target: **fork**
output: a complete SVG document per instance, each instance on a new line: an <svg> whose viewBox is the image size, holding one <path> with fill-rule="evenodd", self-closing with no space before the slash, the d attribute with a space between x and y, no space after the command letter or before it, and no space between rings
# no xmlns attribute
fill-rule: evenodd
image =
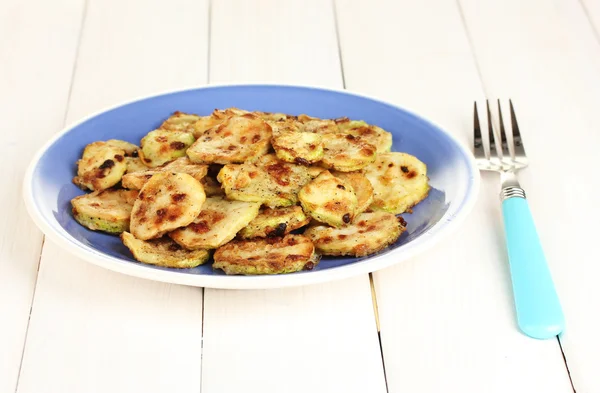
<svg viewBox="0 0 600 393"><path fill-rule="evenodd" d="M500 100L498 100L498 117L500 128L500 150L497 146L490 108L489 101L486 101L489 139L486 145L490 157L485 154L484 141L482 137L476 101L474 115L474 154L479 170L500 172L502 186L501 195L503 216L516 313L518 325L522 332L531 337L539 339L553 338L564 330L564 316L535 226L524 191L520 186L516 175L518 171L528 166L528 162L522 141L512 101L509 99L512 135L510 150L501 109Z"/></svg>

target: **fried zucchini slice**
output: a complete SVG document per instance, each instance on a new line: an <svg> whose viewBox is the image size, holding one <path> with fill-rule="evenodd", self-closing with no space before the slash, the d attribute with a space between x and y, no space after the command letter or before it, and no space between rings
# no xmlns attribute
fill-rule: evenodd
<svg viewBox="0 0 600 393"><path fill-rule="evenodd" d="M426 165L415 157L405 153L393 152L387 153L379 154L375 162L365 168L363 172L373 186L374 192L374 199L370 207L373 210L383 210L396 214L400 214L405 212L427 197L430 187L428 183L427 170Z"/></svg>
<svg viewBox="0 0 600 393"><path fill-rule="evenodd" d="M217 248L231 240L235 237L237 233L249 223L258 215L260 204L252 202L230 201L217 197L212 198L207 198L198 217L192 223L185 227L177 229L168 235L176 242L187 249L212 249Z"/></svg>
<svg viewBox="0 0 600 393"><path fill-rule="evenodd" d="M225 165L221 170L217 178L222 185L228 199L244 201L259 202L271 207L282 207L295 205L298 200L298 190L313 178L316 171L308 167L284 162L277 159L275 155L270 154L260 158L255 164Z"/></svg>
<svg viewBox="0 0 600 393"><path fill-rule="evenodd" d="M330 133L338 133L339 129L337 125L334 120L328 119L321 119L308 116L303 114L298 116L296 120L301 124L302 131L317 133L325 134Z"/></svg>
<svg viewBox="0 0 600 393"><path fill-rule="evenodd" d="M206 131L224 122L228 118L233 115L230 113L225 113L225 111L218 110L214 110L212 114L208 116L202 116L186 130L192 132L196 139L200 138Z"/></svg>
<svg viewBox="0 0 600 393"><path fill-rule="evenodd" d="M265 121L253 114L248 113L243 115L230 117L222 123L204 132L196 142L187 150L187 154L194 163L216 163L220 164L241 163L248 161L254 161L269 151L272 129Z"/></svg>
<svg viewBox="0 0 600 393"><path fill-rule="evenodd" d="M350 134L337 133L323 134L324 155L321 161L320 165L329 169L334 169L343 172L349 172L359 170L370 164L375 160L376 152L376 148L363 140Z"/></svg>
<svg viewBox="0 0 600 393"><path fill-rule="evenodd" d="M213 269L222 269L227 275L240 274L246 275L291 273L305 269L310 270L318 263L318 258L315 254L314 245L307 237L300 235L286 235L285 237L251 240L235 240L217 249L214 255Z"/></svg>
<svg viewBox="0 0 600 393"><path fill-rule="evenodd" d="M193 268L205 263L209 260L210 254L207 250L194 250L192 251L184 249L168 237L163 237L158 239L146 241L137 239L129 232L123 232L120 237L125 246L130 250L136 260L143 263L159 266L174 268Z"/></svg>
<svg viewBox="0 0 600 393"><path fill-rule="evenodd" d="M351 225L341 228L334 228L323 225L311 226L305 231L304 235L311 239L315 245L317 251L324 255L339 256L349 255L358 257L365 256L375 253L394 243L406 229L405 222L401 217L397 217L391 213L379 211L359 214Z"/></svg>
<svg viewBox="0 0 600 393"><path fill-rule="evenodd" d="M308 224L311 219L305 215L300 205L282 208L265 208L245 227L237 235L243 239L249 239L259 237L279 237L287 234L294 230L302 227Z"/></svg>
<svg viewBox="0 0 600 393"><path fill-rule="evenodd" d="M149 169L141 160L139 157L125 157L126 165L127 166L126 170L126 174L148 171Z"/></svg>
<svg viewBox="0 0 600 393"><path fill-rule="evenodd" d="M221 184L217 181L215 177L211 176L206 176L200 181L203 186L205 193L207 197L221 196L225 196L225 191L221 188Z"/></svg>
<svg viewBox="0 0 600 393"><path fill-rule="evenodd" d="M90 144L85 147L82 157L77 163L78 167L77 175L72 181L82 189L101 190L107 189L119 183L127 168L124 150L106 142L99 141Z"/></svg>
<svg viewBox="0 0 600 393"><path fill-rule="evenodd" d="M121 140L113 139L107 141L107 143L117 148L123 149L125 153L125 157L133 157L137 156L138 151L139 147L136 145L132 143Z"/></svg>
<svg viewBox="0 0 600 393"><path fill-rule="evenodd" d="M320 161L323 157L323 149L322 136L316 133L304 132L297 132L285 130L277 132L272 139L272 145L278 158L283 161L305 165L309 165Z"/></svg>
<svg viewBox="0 0 600 393"><path fill-rule="evenodd" d="M365 141L375 146L377 153L381 153L390 152L392 145L392 134L379 127L372 125L370 125L363 121L350 120L346 118L339 119L336 119L336 123L341 132L348 133L354 136L359 137Z"/></svg>
<svg viewBox="0 0 600 393"><path fill-rule="evenodd" d="M207 173L208 167L204 165L193 164L187 157L181 157L160 167L142 172L142 171L127 174L122 177L122 187L130 189L141 189L143 186L154 174L162 172L183 173L187 173L199 181L203 179Z"/></svg>
<svg viewBox="0 0 600 393"><path fill-rule="evenodd" d="M187 148L193 144L195 139L192 133L180 131L171 131L161 129L152 131L145 136L141 141L140 157L145 164L150 167L157 167L162 165L177 158L185 156Z"/></svg>
<svg viewBox="0 0 600 393"><path fill-rule="evenodd" d="M188 174L182 173L160 172L152 176L141 189L133 206L131 214L130 232L138 239L145 240L161 237L164 233L189 224L198 216L206 198L201 183Z"/></svg>
<svg viewBox="0 0 600 393"><path fill-rule="evenodd" d="M181 157L166 164L159 169L162 171L167 172L182 173L186 173L190 175L199 181L207 175L208 169L208 165L201 165L193 163L189 158L185 157Z"/></svg>
<svg viewBox="0 0 600 393"><path fill-rule="evenodd" d="M254 111L256 112L251 112L253 113L260 117L264 120L268 122L282 121L287 120L288 116L282 113L276 113L266 112Z"/></svg>
<svg viewBox="0 0 600 393"><path fill-rule="evenodd" d="M80 224L94 231L101 231L116 234L129 230L130 217L133 205L138 193L136 190L110 189L98 191L76 197L71 200L73 216Z"/></svg>
<svg viewBox="0 0 600 393"><path fill-rule="evenodd" d="M335 227L340 227L349 224L353 219L356 213L357 205L357 198L355 193L350 184L344 180L335 177L328 171L324 171L316 178L304 186L299 192L298 197L305 212L313 218L321 222L323 222Z"/></svg>
<svg viewBox="0 0 600 393"><path fill-rule="evenodd" d="M338 178L344 180L350 184L356 195L357 199L357 204L356 215L357 215L367 210L373 201L374 195L373 187L368 179L361 172L336 172L331 173Z"/></svg>
<svg viewBox="0 0 600 393"><path fill-rule="evenodd" d="M171 116L164 121L160 127L160 129L171 131L190 131L189 128L194 124L202 118L194 114L190 114L178 111L175 111Z"/></svg>

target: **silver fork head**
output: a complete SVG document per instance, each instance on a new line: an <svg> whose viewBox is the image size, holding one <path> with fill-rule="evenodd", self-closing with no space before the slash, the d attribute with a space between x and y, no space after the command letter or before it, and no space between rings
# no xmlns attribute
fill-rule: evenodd
<svg viewBox="0 0 600 393"><path fill-rule="evenodd" d="M474 107L474 155L477 163L480 170L485 170L501 172L509 172L518 170L527 166L528 162L526 156L512 101L509 100L511 119L510 129L512 132L512 138L508 139L506 127L504 123L500 101L498 99L498 117L500 129L500 142L498 147L497 140L497 136L493 126L493 121L490 108L489 101L486 100L488 135L488 140L482 138L481 130L476 101Z"/></svg>

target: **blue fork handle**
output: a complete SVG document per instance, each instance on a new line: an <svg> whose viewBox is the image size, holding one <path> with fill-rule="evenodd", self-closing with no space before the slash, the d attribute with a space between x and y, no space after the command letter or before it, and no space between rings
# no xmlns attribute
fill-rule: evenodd
<svg viewBox="0 0 600 393"><path fill-rule="evenodd" d="M520 197L511 197L503 201L502 206L509 260L517 318L519 327L526 335L539 339L546 339L554 337L564 330L565 321L561 307L529 207L527 199Z"/></svg>

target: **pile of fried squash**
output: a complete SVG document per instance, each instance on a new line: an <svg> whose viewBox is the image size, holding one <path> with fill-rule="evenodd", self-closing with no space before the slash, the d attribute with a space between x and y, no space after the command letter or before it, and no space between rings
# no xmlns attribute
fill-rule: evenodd
<svg viewBox="0 0 600 393"><path fill-rule="evenodd" d="M406 222L400 216L428 196L429 187L425 164L409 154L391 151L392 135L379 127L347 118L321 119L304 115L295 116L277 113L251 112L231 107L205 116L176 112L141 139L139 146L122 140L97 141L86 146L77 165L77 174L72 181L82 189L92 191L71 200L73 216L82 225L92 230L118 235L136 260L144 263L175 268L193 268L214 258L213 268L223 270L227 274L275 274L309 270L318 264L321 255L340 256L365 256L378 252L396 241L406 229Z"/></svg>

